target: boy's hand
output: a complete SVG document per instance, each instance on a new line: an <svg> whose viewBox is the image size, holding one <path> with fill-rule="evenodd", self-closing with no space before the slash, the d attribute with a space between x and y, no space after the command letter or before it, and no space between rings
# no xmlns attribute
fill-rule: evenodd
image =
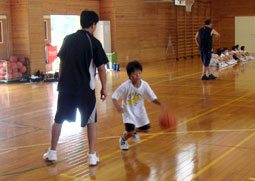
<svg viewBox="0 0 255 181"><path fill-rule="evenodd" d="M117 110L119 113L124 113L124 111L122 107L118 107Z"/></svg>

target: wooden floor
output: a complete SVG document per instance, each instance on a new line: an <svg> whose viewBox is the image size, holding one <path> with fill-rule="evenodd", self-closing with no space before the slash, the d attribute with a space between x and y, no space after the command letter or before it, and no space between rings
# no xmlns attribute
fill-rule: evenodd
<svg viewBox="0 0 255 181"><path fill-rule="evenodd" d="M96 149L100 159L99 165L94 167L87 167L87 152L88 148L86 136L86 129L81 129L78 123L72 124L68 123L64 124L58 148L59 161L55 164L50 164L43 161L42 156L49 146L51 125L55 116L57 98L56 83L8 84L0 84L0 180L78 180L123 181L159 181L187 181L191 180L212 181L255 180L255 78L255 61L246 62L220 70L215 69L216 80L200 81L201 71L200 59L196 58L192 60L165 61L152 65L144 65L143 79L147 81L162 102L170 109L175 111L178 115L178 126L169 130L161 130L158 123L159 107L146 101L146 106L152 126L150 133L141 135L141 143L137 144L130 140L131 148L127 151L120 151L118 140L124 129L120 113L116 112L111 101L112 92L127 78L124 68L119 72L108 72L108 99L102 103L98 98L98 136Z"/></svg>

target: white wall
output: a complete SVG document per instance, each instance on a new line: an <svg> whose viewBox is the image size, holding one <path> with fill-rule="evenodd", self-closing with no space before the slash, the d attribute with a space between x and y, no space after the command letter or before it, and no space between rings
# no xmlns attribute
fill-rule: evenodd
<svg viewBox="0 0 255 181"><path fill-rule="evenodd" d="M111 31L110 26L111 28L110 21L100 21L97 23L97 27L94 33L94 36L101 42L104 49L106 53L111 53Z"/></svg>
<svg viewBox="0 0 255 181"><path fill-rule="evenodd" d="M246 50L250 53L255 53L255 16L236 16L235 19L235 44L239 44L239 47L243 45L244 45Z"/></svg>

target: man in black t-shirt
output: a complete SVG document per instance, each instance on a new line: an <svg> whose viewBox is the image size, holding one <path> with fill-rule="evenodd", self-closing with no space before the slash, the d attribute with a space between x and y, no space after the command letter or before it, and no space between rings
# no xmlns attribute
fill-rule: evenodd
<svg viewBox="0 0 255 181"><path fill-rule="evenodd" d="M88 139L89 144L88 163L90 165L96 165L99 160L95 153L96 131L96 127L95 123L97 122L95 89L95 76L96 66L98 69L99 77L101 82L102 88L100 92L102 101L104 101L107 95L106 90L106 74L105 65L108 61L108 60L100 42L93 36L93 32L95 31L97 22L99 21L98 15L95 12L86 10L81 13L80 20L82 28L75 33L66 36L58 55L61 61L60 66L60 77L58 85L58 90L59 92L57 110L55 117L55 122L52 127L51 146L43 156L44 159L50 161L56 161L57 159L56 149L62 126L62 123L66 120L70 122L74 122L76 118L76 112L78 107L81 115L81 126L84 127L87 125Z"/></svg>
<svg viewBox="0 0 255 181"><path fill-rule="evenodd" d="M209 66L211 58L212 51L213 47L212 49L213 36L219 37L221 35L213 29L212 28L212 21L209 19L205 21L205 26L200 29L196 34L195 39L195 41L200 50L200 54L203 64L203 68L201 80L206 80L215 79L216 77L212 74L210 72ZM208 73L209 76L207 77L206 73Z"/></svg>

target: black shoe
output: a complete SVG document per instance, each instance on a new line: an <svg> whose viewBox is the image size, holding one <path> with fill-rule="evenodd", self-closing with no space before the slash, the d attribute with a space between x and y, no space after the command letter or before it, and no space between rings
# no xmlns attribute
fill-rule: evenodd
<svg viewBox="0 0 255 181"><path fill-rule="evenodd" d="M210 80L209 77L208 77L205 75L204 74L201 78L201 80Z"/></svg>
<svg viewBox="0 0 255 181"><path fill-rule="evenodd" d="M210 74L208 78L210 79L208 80L212 80L217 78L212 74Z"/></svg>

